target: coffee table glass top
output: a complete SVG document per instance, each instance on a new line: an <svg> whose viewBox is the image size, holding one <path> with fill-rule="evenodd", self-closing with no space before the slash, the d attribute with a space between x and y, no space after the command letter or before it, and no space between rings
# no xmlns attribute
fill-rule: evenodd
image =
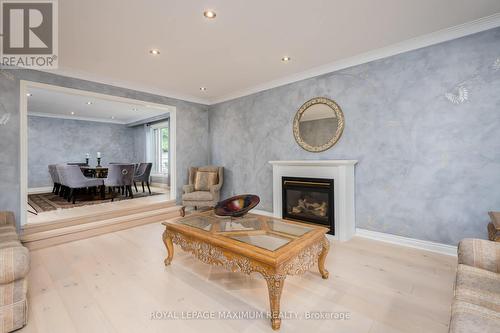
<svg viewBox="0 0 500 333"><path fill-rule="evenodd" d="M315 228L286 222L282 220L263 216L258 216L250 214L240 218L219 217L212 213L204 213L202 214L197 214L183 218L177 221L176 224L184 225L200 229L218 235L271 251L275 251L283 246L313 230Z"/></svg>

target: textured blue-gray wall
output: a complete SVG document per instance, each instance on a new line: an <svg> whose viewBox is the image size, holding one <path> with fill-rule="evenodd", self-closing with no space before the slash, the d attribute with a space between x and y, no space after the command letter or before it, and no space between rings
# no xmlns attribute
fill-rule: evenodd
<svg viewBox="0 0 500 333"><path fill-rule="evenodd" d="M155 103L175 106L177 111L177 170L178 200L182 192L182 186L187 180L187 170L189 166L206 164L209 158L208 153L208 119L207 106L166 97L78 79L56 75L48 73L28 70L1 70L0 75L0 183L2 187L0 194L0 210L13 210L18 218L20 210L19 163L20 158L19 153L20 142L19 123L19 80L24 80L38 82L134 99Z"/></svg>
<svg viewBox="0 0 500 333"><path fill-rule="evenodd" d="M358 159L359 163L356 169L356 227L420 239L453 244L465 237L486 237L487 211L500 209L500 28L357 66L226 102L209 107L211 163L226 167L224 197L236 193L257 193L261 198L260 209L272 211L272 169L267 161L274 160L317 159ZM346 123L344 134L335 147L323 153L308 153L297 146L292 133L292 123L295 113L302 103L315 96L324 96L334 99L343 109ZM468 99L458 105L451 102L461 89L463 97L464 88L468 90Z"/></svg>
<svg viewBox="0 0 500 333"><path fill-rule="evenodd" d="M136 146L136 129L125 125L99 122L28 116L28 188L51 186L52 182L48 172L48 164L54 164L72 162L85 162L85 156L87 152L91 154L90 165L97 165L96 153L101 151L102 157L101 164L105 165L111 162L137 163L145 161L142 157L145 147ZM139 141L144 143L144 139Z"/></svg>

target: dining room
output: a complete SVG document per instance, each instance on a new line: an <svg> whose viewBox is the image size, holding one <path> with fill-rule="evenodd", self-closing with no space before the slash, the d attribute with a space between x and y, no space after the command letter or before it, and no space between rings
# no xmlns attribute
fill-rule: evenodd
<svg viewBox="0 0 500 333"><path fill-rule="evenodd" d="M26 88L27 116L27 209L24 230L50 230L43 226L57 224L75 226L81 220L98 221L102 216L116 218L148 210L148 206L171 202L171 178L175 168L173 153L172 118L175 108L167 105L160 105L84 91L45 85L34 85Z"/></svg>

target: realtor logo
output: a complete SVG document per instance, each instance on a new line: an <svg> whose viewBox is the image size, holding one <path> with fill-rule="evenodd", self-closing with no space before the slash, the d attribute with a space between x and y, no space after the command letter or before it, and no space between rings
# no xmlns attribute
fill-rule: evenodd
<svg viewBox="0 0 500 333"><path fill-rule="evenodd" d="M39 1L2 0L1 2L2 34L1 65L6 66L29 68L57 68L57 1L53 0Z"/></svg>

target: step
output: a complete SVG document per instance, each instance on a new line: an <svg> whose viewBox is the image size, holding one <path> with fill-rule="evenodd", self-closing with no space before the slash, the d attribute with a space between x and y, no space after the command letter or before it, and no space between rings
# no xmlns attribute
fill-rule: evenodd
<svg viewBox="0 0 500 333"><path fill-rule="evenodd" d="M107 205L110 207L103 212L97 212L93 211L80 213L76 216L57 218L47 222L26 224L22 228L23 235L26 235L45 231L90 223L140 213L159 209L177 206L175 200L164 200L156 202L140 202L142 198L133 200L134 206L127 205L125 208L121 203L128 202L128 200L119 202L102 204L103 205ZM79 207L78 208L74 208L71 210L80 209L85 207Z"/></svg>
<svg viewBox="0 0 500 333"><path fill-rule="evenodd" d="M180 216L180 206L171 206L173 207L162 208L145 212L141 212L133 214L76 225L74 225L22 235L21 240L25 246L32 250L43 248L99 235L155 222L159 222Z"/></svg>

